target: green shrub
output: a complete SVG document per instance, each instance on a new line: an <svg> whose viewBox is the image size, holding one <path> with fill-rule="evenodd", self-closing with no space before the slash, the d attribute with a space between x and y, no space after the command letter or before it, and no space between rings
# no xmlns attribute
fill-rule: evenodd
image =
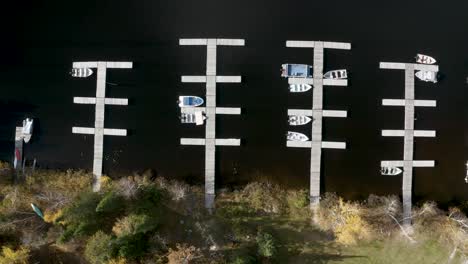
<svg viewBox="0 0 468 264"><path fill-rule="evenodd" d="M157 221L154 217L150 217L146 215L140 215L132 214L118 220L114 225L112 229L115 234L119 237L121 237L138 234L139 233L145 233L149 231L154 230L157 226Z"/></svg>
<svg viewBox="0 0 468 264"><path fill-rule="evenodd" d="M108 235L101 231L96 232L88 241L86 245L84 253L87 260L92 264L101 264L106 262L110 260L112 256L112 252L114 252L113 245L112 236Z"/></svg>
<svg viewBox="0 0 468 264"><path fill-rule="evenodd" d="M268 233L262 232L258 232L256 239L257 244L258 248L258 254L263 257L270 258L274 256L277 252L277 247L276 249L275 241L272 235Z"/></svg>
<svg viewBox="0 0 468 264"><path fill-rule="evenodd" d="M134 211L137 213L141 213L150 214L157 213L162 197L162 191L153 185L144 185L139 188L137 195L136 201L132 202L134 207Z"/></svg>
<svg viewBox="0 0 468 264"><path fill-rule="evenodd" d="M287 192L287 196L286 197L288 204L289 207L293 209L301 209L307 207L309 204L309 195L307 190L303 189L304 190L292 190Z"/></svg>
<svg viewBox="0 0 468 264"><path fill-rule="evenodd" d="M118 256L128 259L135 259L144 255L148 247L148 238L142 233L137 233L139 234L125 236L117 238L116 245L118 248Z"/></svg>
<svg viewBox="0 0 468 264"><path fill-rule="evenodd" d="M100 201L101 196L99 194L92 192L86 192L79 196L77 200L68 207L63 210L63 214L58 220L63 222L65 224L66 230L64 234L59 238L59 242L66 242L70 239L76 236L84 236L92 234L101 228L103 223L105 219L100 215L96 212L96 208Z"/></svg>
<svg viewBox="0 0 468 264"><path fill-rule="evenodd" d="M119 195L114 192L108 192L102 199L99 203L96 208L96 212L101 213L117 213L123 210L124 208L124 201L123 197Z"/></svg>

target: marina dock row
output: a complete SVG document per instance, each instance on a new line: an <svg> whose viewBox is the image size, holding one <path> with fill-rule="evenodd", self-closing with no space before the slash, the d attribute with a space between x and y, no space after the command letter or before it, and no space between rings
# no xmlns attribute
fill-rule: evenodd
<svg viewBox="0 0 468 264"><path fill-rule="evenodd" d="M186 83L206 83L206 106L194 108L182 108L181 113L191 113L194 111L202 111L206 114L205 138L181 138L180 145L205 145L205 208L214 208L215 190L215 156L216 146L240 146L240 139L216 139L216 114L241 115L241 109L228 107L218 108L216 104L216 83L241 83L241 76L221 76L217 75L217 46L245 46L245 40L241 39L220 39L212 38L210 39L180 39L178 44L182 46L205 45L207 49L206 66L206 76L181 76L181 82Z"/></svg>
<svg viewBox="0 0 468 264"><path fill-rule="evenodd" d="M404 130L382 130L382 136L387 137L403 137L404 149L403 156L403 160L391 161L381 161L381 167L403 167L403 181L402 185L403 207L403 217L405 226L409 226L411 222L412 190L413 172L413 167L434 167L436 163L432 160L414 160L414 137L435 137L437 133L433 130L414 130L415 107L436 107L436 100L415 100L415 71L427 71L438 72L439 69L437 65L428 65L408 63L380 62L380 69L396 69L405 71L405 99L382 99L382 105L387 106L404 106Z"/></svg>
<svg viewBox="0 0 468 264"><path fill-rule="evenodd" d="M100 180L102 175L103 151L103 147L104 135L123 136L127 136L127 131L124 129L110 129L104 127L105 105L120 105L124 106L128 105L128 99L112 98L105 98L106 86L106 74L108 68L123 69L130 69L134 66L132 62L109 62L101 61L97 62L73 62L73 68L97 68L97 80L96 97L74 97L74 103L79 104L95 104L95 127L72 127L72 133L79 134L87 134L94 135L94 148L93 171L94 179L93 186L93 190L98 191L100 188Z"/></svg>
<svg viewBox="0 0 468 264"><path fill-rule="evenodd" d="M313 48L313 78L288 78L288 84L299 84L304 83L313 85L312 109L288 109L288 115L304 115L312 117L311 134L311 141L302 142L298 141L287 141L287 147L305 148L309 148L311 152L310 165L310 202L311 206L315 205L319 202L320 196L321 160L322 148L339 149L346 149L346 142L331 142L322 140L322 135L323 117L336 117L343 118L347 117L347 111L341 110L323 110L323 86L347 86L348 82L346 79L323 79L324 57L324 49L332 49L351 50L351 43L333 42L311 41L286 41L286 47L293 48Z"/></svg>

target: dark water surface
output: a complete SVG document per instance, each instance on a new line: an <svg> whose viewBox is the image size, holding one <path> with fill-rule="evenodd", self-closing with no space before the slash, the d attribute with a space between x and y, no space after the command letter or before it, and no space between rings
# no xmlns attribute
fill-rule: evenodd
<svg viewBox="0 0 468 264"><path fill-rule="evenodd" d="M323 190L355 198L370 194L400 194L402 177L384 177L379 174L379 160L402 159L403 142L401 138L384 138L380 136L380 129L403 129L403 107L382 107L382 98L402 98L404 94L404 72L396 70L379 70L379 61L412 62L416 52L427 53L437 58L445 78L437 85L416 82L416 99L437 99L437 108L417 108L415 129L437 129L437 138L416 138L414 159L433 159L437 161L435 168L415 168L414 191L416 197L444 201L455 199L468 199L468 184L464 183L468 139L466 135L466 83L468 56L468 2L458 0L456 5L433 0L427 1L221 1L217 0L189 1L131 1L101 0L91 5L79 2L25 1L3 8L0 74L0 159L10 160L13 149L14 126L25 116L33 116L39 120L33 142L26 147L27 158L37 157L42 167L92 169L93 137L71 134L71 126L94 126L94 106L73 104L73 96L95 96L95 76L83 80L73 79L67 74L74 60L126 60L134 62L134 70L108 70L108 81L119 85L107 87L107 96L129 98L129 107L106 106L106 128L128 128L129 137L105 137L105 173L116 175L152 168L165 176L199 181L203 178L204 148L199 146L179 146L179 137L202 137L205 128L180 125L178 119L177 96L183 94L204 95L204 84L181 84L180 75L203 75L205 70L206 47L178 46L178 38L245 38L246 47L218 47L218 75L243 75L243 84L218 84L218 105L223 106L241 106L243 111L242 116L221 116L217 118L217 137L242 137L243 147L218 147L218 186L264 177L269 177L287 186L308 188L310 150L285 148L287 108L311 108L311 93L296 95L287 93L287 81L278 75L281 63L290 62L312 64L313 49L293 49L285 47L285 40L315 40L352 42L352 51L325 50L325 70L347 68L350 73L350 85L346 87L325 87L325 105L327 109L348 110L348 118L326 118L324 128L324 140L347 141L348 150L323 150ZM307 134L310 128L299 128Z"/></svg>

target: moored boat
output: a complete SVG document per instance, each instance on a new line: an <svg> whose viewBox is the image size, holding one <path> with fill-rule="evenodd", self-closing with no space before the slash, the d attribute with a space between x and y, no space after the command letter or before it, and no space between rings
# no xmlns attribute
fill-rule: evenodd
<svg viewBox="0 0 468 264"><path fill-rule="evenodd" d="M82 78L86 78L92 75L93 74L93 70L89 68L73 68L70 73L71 76L73 77Z"/></svg>
<svg viewBox="0 0 468 264"><path fill-rule="evenodd" d="M347 77L347 70L345 69L338 69L340 70L335 70L329 71L324 74L324 79L346 79Z"/></svg>
<svg viewBox="0 0 468 264"><path fill-rule="evenodd" d="M296 78L312 78L312 66L304 64L282 64L281 72L281 76L287 78L291 77Z"/></svg>
<svg viewBox="0 0 468 264"><path fill-rule="evenodd" d="M421 54L417 54L415 58L417 63L424 64L435 64L436 62L436 60L432 57L427 55Z"/></svg>
<svg viewBox="0 0 468 264"><path fill-rule="evenodd" d="M291 115L288 120L289 124L290 125L295 126L304 125L312 121L312 118L309 117L304 115Z"/></svg>
<svg viewBox="0 0 468 264"><path fill-rule="evenodd" d="M195 96L179 96L179 98L178 103L179 107L196 107L201 105L205 102L204 101L202 98Z"/></svg>
<svg viewBox="0 0 468 264"><path fill-rule="evenodd" d="M429 71L417 71L415 74L416 77L421 80L426 82L430 82L437 83L437 72Z"/></svg>
<svg viewBox="0 0 468 264"><path fill-rule="evenodd" d="M397 167L381 167L381 175L390 176L394 176L399 174L403 172L403 170Z"/></svg>
<svg viewBox="0 0 468 264"><path fill-rule="evenodd" d="M292 92L296 93L301 92L305 92L313 88L312 87L312 86L308 84L302 83L300 84L290 84L289 87L289 91Z"/></svg>
<svg viewBox="0 0 468 264"><path fill-rule="evenodd" d="M308 141L308 137L305 135L301 133L288 131L287 134L287 140L290 141Z"/></svg>
<svg viewBox="0 0 468 264"><path fill-rule="evenodd" d="M27 118L24 121L23 119L23 124L22 131L24 142L27 143L29 142L32 136L33 128L33 119Z"/></svg>
<svg viewBox="0 0 468 264"><path fill-rule="evenodd" d="M180 119L181 121L181 123L191 124L202 125L204 124L204 120L206 120L206 116L204 115L202 111L198 111L194 113L181 113Z"/></svg>

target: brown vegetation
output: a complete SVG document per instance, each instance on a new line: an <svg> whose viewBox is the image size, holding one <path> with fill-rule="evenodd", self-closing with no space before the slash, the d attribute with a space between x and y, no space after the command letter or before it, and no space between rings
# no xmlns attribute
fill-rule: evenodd
<svg viewBox="0 0 468 264"><path fill-rule="evenodd" d="M313 215L309 209L308 192L304 190L286 190L275 184L267 182L253 182L238 190L220 192L217 198L215 211L212 215L203 208L203 188L163 178L152 179L149 175L136 175L115 180L103 176L101 193L91 193L91 175L78 171L55 172L38 171L16 186L10 183L0 185L0 244L4 247L0 257L0 263L28 263L28 259L37 261L45 247L61 255L66 252L68 263L102 263L106 264L143 263L261 263L321 263L314 260L323 259L356 263L353 258L346 259L341 252L352 250L358 251L369 245L391 242L392 247L411 245L430 245L431 251L440 252L438 258L450 261L468 259L468 219L458 208L452 208L447 212L438 209L436 203L428 202L413 209L413 232L408 232L401 228L402 216L399 199L395 196L382 197L371 195L366 201L346 201L334 194L325 194ZM44 221L31 210L30 203L34 203L44 211Z"/></svg>

